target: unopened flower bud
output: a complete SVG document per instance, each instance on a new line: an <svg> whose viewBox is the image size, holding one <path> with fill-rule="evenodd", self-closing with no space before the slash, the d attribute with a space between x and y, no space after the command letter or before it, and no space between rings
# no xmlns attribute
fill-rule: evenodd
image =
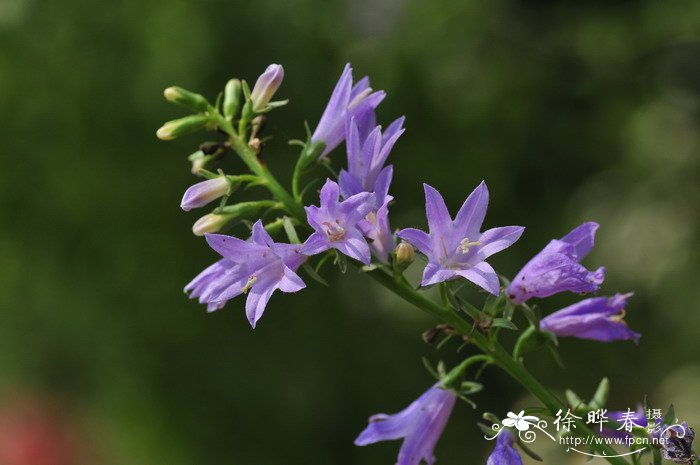
<svg viewBox="0 0 700 465"><path fill-rule="evenodd" d="M414 259L414 248L408 241L402 241L395 249L396 262L398 266L404 269L408 267L412 263Z"/></svg>
<svg viewBox="0 0 700 465"><path fill-rule="evenodd" d="M194 132L205 127L209 122L209 117L206 115L193 115L167 122L156 132L157 137L162 140L171 140L182 135Z"/></svg>
<svg viewBox="0 0 700 465"><path fill-rule="evenodd" d="M231 220L233 216L228 214L223 214L212 213L205 215L196 221L192 229L193 233L198 236L202 236L208 233L214 233L218 232Z"/></svg>
<svg viewBox="0 0 700 465"><path fill-rule="evenodd" d="M284 71L282 66L277 64L270 64L263 74L258 78L250 96L253 106L253 111L259 111L265 108L281 84L284 76Z"/></svg>
<svg viewBox="0 0 700 465"><path fill-rule="evenodd" d="M208 110L210 106L206 98L199 94L194 93L180 87L173 86L165 89L164 94L165 98L169 101L190 109L194 111L203 112Z"/></svg>
<svg viewBox="0 0 700 465"><path fill-rule="evenodd" d="M223 111L225 118L229 120L233 119L240 109L241 98L241 81L238 79L232 79L227 82L224 90Z"/></svg>
<svg viewBox="0 0 700 465"><path fill-rule="evenodd" d="M199 208L229 193L231 189L231 184L226 176L221 176L216 178L203 181L193 185L185 192L181 202L181 208L185 211L189 211L194 208Z"/></svg>

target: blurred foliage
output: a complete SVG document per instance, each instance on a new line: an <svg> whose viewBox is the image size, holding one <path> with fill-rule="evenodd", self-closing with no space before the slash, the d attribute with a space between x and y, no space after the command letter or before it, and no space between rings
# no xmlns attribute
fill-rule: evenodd
<svg viewBox="0 0 700 465"><path fill-rule="evenodd" d="M4 163L0 173L0 385L5 391L34 392L53 398L82 427L85 445L106 464L285 463L328 464L393 463L398 443L358 448L351 443L371 412L399 410L431 383L419 357L440 358L418 335L433 322L351 271L344 277L332 272L330 289L312 283L302 294L275 296L254 334L246 322L239 299L211 316L181 293L183 285L217 256L189 232L197 216L179 211L179 197L192 180L185 158L200 140L195 136L164 144L153 136L160 123L182 113L163 102L161 91L173 83L213 97L231 76L253 80L270 61L284 64L287 76L279 95L292 103L274 114L267 131L276 137L265 150L266 162L279 173L290 171L295 153L284 141L303 136L303 119L314 125L346 60L389 94L379 111L383 122L405 113L408 129L390 157L395 165L393 226L424 226L421 181L437 186L454 209L482 178L489 183L492 199L487 225L522 224L528 229L518 245L492 260L499 271L510 276L552 237L559 237L584 219L600 221L599 246L586 263L608 266L605 293L635 290L627 322L644 335L639 346L562 340L567 369L559 370L545 352L528 365L554 388L591 392L603 375L612 379L612 407L627 408L647 395L659 405L673 401L680 415L700 421L697 403L687 389L698 384L699 250L700 3L692 1L582 2L363 0L222 1L147 0L91 1L3 0L0 4L0 109ZM489 447L474 424L480 414L461 404L436 451L441 463L480 463ZM478 396L479 407L504 414L523 391L493 369L485 374L486 391ZM574 295L543 301L545 313L576 300Z"/></svg>

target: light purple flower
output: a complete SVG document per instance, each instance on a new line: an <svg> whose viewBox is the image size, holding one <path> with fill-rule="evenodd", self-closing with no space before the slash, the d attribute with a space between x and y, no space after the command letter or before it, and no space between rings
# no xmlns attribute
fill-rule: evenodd
<svg viewBox="0 0 700 465"><path fill-rule="evenodd" d="M336 148L346 138L346 120L359 113L366 115L368 110L374 110L381 102L385 96L384 91L373 92L369 85L369 80L366 76L353 86L352 69L348 62L345 67L343 72L333 91L329 101L311 138L311 142L323 142L326 146L320 156L321 159Z"/></svg>
<svg viewBox="0 0 700 465"><path fill-rule="evenodd" d="M514 447L515 439L514 435L508 430L504 428L499 434L496 441L496 445L489 457L487 461L487 465L522 465L522 460L518 452Z"/></svg>
<svg viewBox="0 0 700 465"><path fill-rule="evenodd" d="M189 211L194 208L199 208L225 195L229 192L231 186L229 181L224 175L216 178L203 181L195 184L188 188L183 197L181 203L181 208L185 211Z"/></svg>
<svg viewBox="0 0 700 465"><path fill-rule="evenodd" d="M241 294L247 293L246 312L249 321L253 329L262 315L273 292L278 289L285 293L296 292L306 286L295 272L307 257L299 253L300 246L274 242L259 220L253 225L252 236L248 241L225 235L207 234L206 239L209 245L224 257L206 269L196 277L185 287L185 291L190 293L190 298L199 298L199 303L207 303L208 311L214 311L223 307L227 301Z"/></svg>
<svg viewBox="0 0 700 465"><path fill-rule="evenodd" d="M338 184L328 179L320 192L320 207L312 206L305 207L308 222L316 231L306 241L301 250L302 254L311 256L333 248L348 256L368 265L371 260L370 248L365 239L358 223L375 207L375 195L370 193L362 193L354 195L341 202L339 198L340 194Z"/></svg>
<svg viewBox="0 0 700 465"><path fill-rule="evenodd" d="M423 273L422 285L426 286L461 277L470 281L495 295L499 295L499 279L492 267L484 261L488 257L507 248L518 240L525 228L518 226L511 226L495 228L480 232L488 204L488 189L483 181L467 198L453 221L442 197L437 190L424 183L426 210L430 233L410 228L399 231L398 236L411 243L420 251L427 256L429 261Z"/></svg>
<svg viewBox="0 0 700 465"><path fill-rule="evenodd" d="M435 462L434 448L446 425L455 404L456 395L453 391L444 389L434 385L406 408L400 412L393 415L379 414L370 417L368 426L358 437L355 441L356 445L363 446L381 441L404 439L400 449L396 465L417 465L422 460L431 465Z"/></svg>
<svg viewBox="0 0 700 465"><path fill-rule="evenodd" d="M385 204L384 197L388 192L389 185L391 181L392 169L391 165L385 168L384 164L395 143L404 132L403 123L406 118L402 117L396 120L382 133L380 125L367 134L362 134L355 118L349 120L347 126L347 137L346 144L347 148L348 170L341 170L338 181L342 195L346 197L362 192L374 192L377 196L378 205Z"/></svg>
<svg viewBox="0 0 700 465"><path fill-rule="evenodd" d="M264 109L280 86L284 77L284 71L282 66L278 64L270 64L258 79L251 93L250 97L253 104L253 110L258 111Z"/></svg>
<svg viewBox="0 0 700 465"><path fill-rule="evenodd" d="M628 299L632 294L617 294L612 297L599 297L586 299L553 313L540 321L540 330L553 333L558 336L570 336L582 339L588 339L606 342L617 340L630 340L638 341L640 335L629 329L623 319L625 315L625 307Z"/></svg>
<svg viewBox="0 0 700 465"><path fill-rule="evenodd" d="M531 259L514 278L507 291L508 296L513 303L520 304L532 297L546 297L560 292L569 291L583 294L596 292L604 279L606 269L602 266L592 273L579 263L590 251L594 244L595 234L599 225L593 222L588 222L579 226L560 239L554 239L540 252Z"/></svg>
<svg viewBox="0 0 700 465"><path fill-rule="evenodd" d="M390 228L388 217L388 204L393 198L390 196L386 195L384 204L375 211L368 213L364 220L359 221L360 228L364 235L371 240L370 247L372 253L384 263L389 264L389 253L393 250L395 245L393 235Z"/></svg>

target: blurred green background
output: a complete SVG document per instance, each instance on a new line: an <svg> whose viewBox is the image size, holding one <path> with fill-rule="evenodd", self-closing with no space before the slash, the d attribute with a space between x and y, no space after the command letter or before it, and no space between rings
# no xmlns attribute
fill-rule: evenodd
<svg viewBox="0 0 700 465"><path fill-rule="evenodd" d="M378 111L383 124L405 113L407 130L390 156L395 165L393 227L424 226L421 181L439 188L454 211L482 178L490 185L491 204L485 227L518 224L528 227L519 244L491 260L499 272L511 276L550 239L589 219L601 223L598 245L585 264L609 268L604 293L634 290L627 321L644 335L639 345L562 340L566 369L558 369L547 353L534 355L528 365L557 391L571 386L586 398L604 375L612 380L611 408L631 408L646 395L660 407L673 401L680 416L700 427L699 249L700 3L693 1L562 2L407 0L174 1L0 0L0 120L3 161L0 178L0 414L19 405L41 405L63 433L70 430L80 457L59 462L117 464L394 464L398 442L359 448L351 444L372 412L400 410L432 382L420 361L421 356L455 362L454 346L439 354L419 338L434 322L351 270L345 277L328 268L329 289L308 280L309 289L295 295L275 295L255 332L248 326L240 298L213 315L183 295L182 286L217 256L189 231L198 214L181 212L178 200L192 180L186 158L203 138L195 135L164 144L153 135L162 122L184 114L161 98L164 87L176 84L214 97L231 76L254 80L271 61L285 65L286 79L278 95L292 99L289 106L274 112L266 132L274 137L263 154L275 172L288 173L297 152L285 140L302 137L305 118L314 127L345 61L353 62L356 78L366 74L389 95ZM440 464L483 463L490 447L474 424L485 409L504 415L516 403L535 406L513 382L493 368L483 375L487 390L476 397L479 411L460 403L436 451ZM568 295L541 302L545 313L577 300ZM550 454L552 464L573 459L560 448ZM337 167L345 161L342 148L333 155Z"/></svg>

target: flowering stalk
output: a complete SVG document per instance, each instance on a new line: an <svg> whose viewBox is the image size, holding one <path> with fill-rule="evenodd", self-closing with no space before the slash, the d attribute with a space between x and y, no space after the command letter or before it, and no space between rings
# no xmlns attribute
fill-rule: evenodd
<svg viewBox="0 0 700 465"><path fill-rule="evenodd" d="M514 360L511 356L498 342L490 341L481 333L473 331L472 324L460 317L453 308L449 308L432 301L416 290L401 274L391 275L381 268L366 271L368 275L383 286L408 302L453 328L491 358L493 362L519 383L541 402L553 416L561 409L566 410L566 405L537 380L522 364ZM257 159L254 152L237 137L232 137L230 141L234 150L255 174L265 179L271 192L301 224L305 224L305 214L297 211L303 211L303 205L294 200L274 177ZM593 444L593 448L602 455L607 455L608 462L614 465L628 464L623 458L615 457L616 451L606 444ZM583 421L577 420L574 432L582 437L595 434Z"/></svg>
<svg viewBox="0 0 700 465"><path fill-rule="evenodd" d="M361 445L402 436L405 441L399 456L399 465L414 465L421 459L432 464L432 452L456 399L477 391L481 385L460 382L467 368L478 363L497 365L538 399L553 416L568 407L536 379L523 365L521 356L532 343L556 340L554 335L584 337L604 341L638 337L621 322L627 295L585 300L540 320L524 301L566 291L585 293L596 292L604 277L604 267L592 273L579 263L593 246L596 223L585 223L547 246L524 267L504 293L496 271L484 260L516 243L525 228L513 225L481 231L488 203L488 191L484 182L473 191L453 220L439 191L424 185L429 233L408 227L397 234L403 241L390 253L397 241L388 225L389 187L394 169L384 164L393 145L403 131L403 116L382 131L373 112L385 94L371 91L366 77L353 85L351 67L347 66L316 129L303 143L292 178L291 194L258 158L263 143L258 137L264 114L287 101L269 102L281 83L282 67L274 64L262 75L252 93L245 81L232 80L227 84L221 111L195 94L173 87L165 94L168 99L200 113L168 123L158 133L166 140L205 127L226 134L226 141L216 146L236 154L253 174L230 176L219 170L218 176L200 167L196 172L209 179L193 185L182 200L183 209L197 208L221 197L221 206L195 223L195 233L206 235L207 243L223 257L197 276L185 289L214 312L231 299L247 293L246 313L253 328L274 292L296 292L307 286L296 273L303 266L309 276L322 281L308 262L310 256L324 253L321 263L333 254L342 269L348 257L380 285L440 321L442 326L476 347L482 353L469 357L447 374L440 368L439 381L405 411L393 416L379 415L358 440ZM341 172L337 183L329 178L321 190L319 206L305 205L300 179L316 163L328 163L326 156L345 139L348 152L348 170ZM264 224L258 219L248 240L213 234L233 221L259 214L258 210L282 210L287 216ZM405 279L403 272L413 259L414 247L429 259L423 274L422 286L440 285L441 304L428 298ZM531 325L521 333L512 355L497 341L497 328L517 329L510 320L517 305ZM234 188L245 182L267 188L273 199L225 205ZM453 290L455 282L470 282L491 294L481 309L461 300ZM614 465L627 464L608 444L595 442L590 447ZM491 462L509 456L514 442L507 437L498 445ZM595 434L582 420L575 420L571 434L582 437ZM275 242L269 234L285 230L291 244ZM420 404L435 415L436 422L428 421L423 409L411 408ZM295 232L298 225L310 233L303 242ZM419 426L402 420L414 414ZM462 311L474 321L462 317Z"/></svg>

